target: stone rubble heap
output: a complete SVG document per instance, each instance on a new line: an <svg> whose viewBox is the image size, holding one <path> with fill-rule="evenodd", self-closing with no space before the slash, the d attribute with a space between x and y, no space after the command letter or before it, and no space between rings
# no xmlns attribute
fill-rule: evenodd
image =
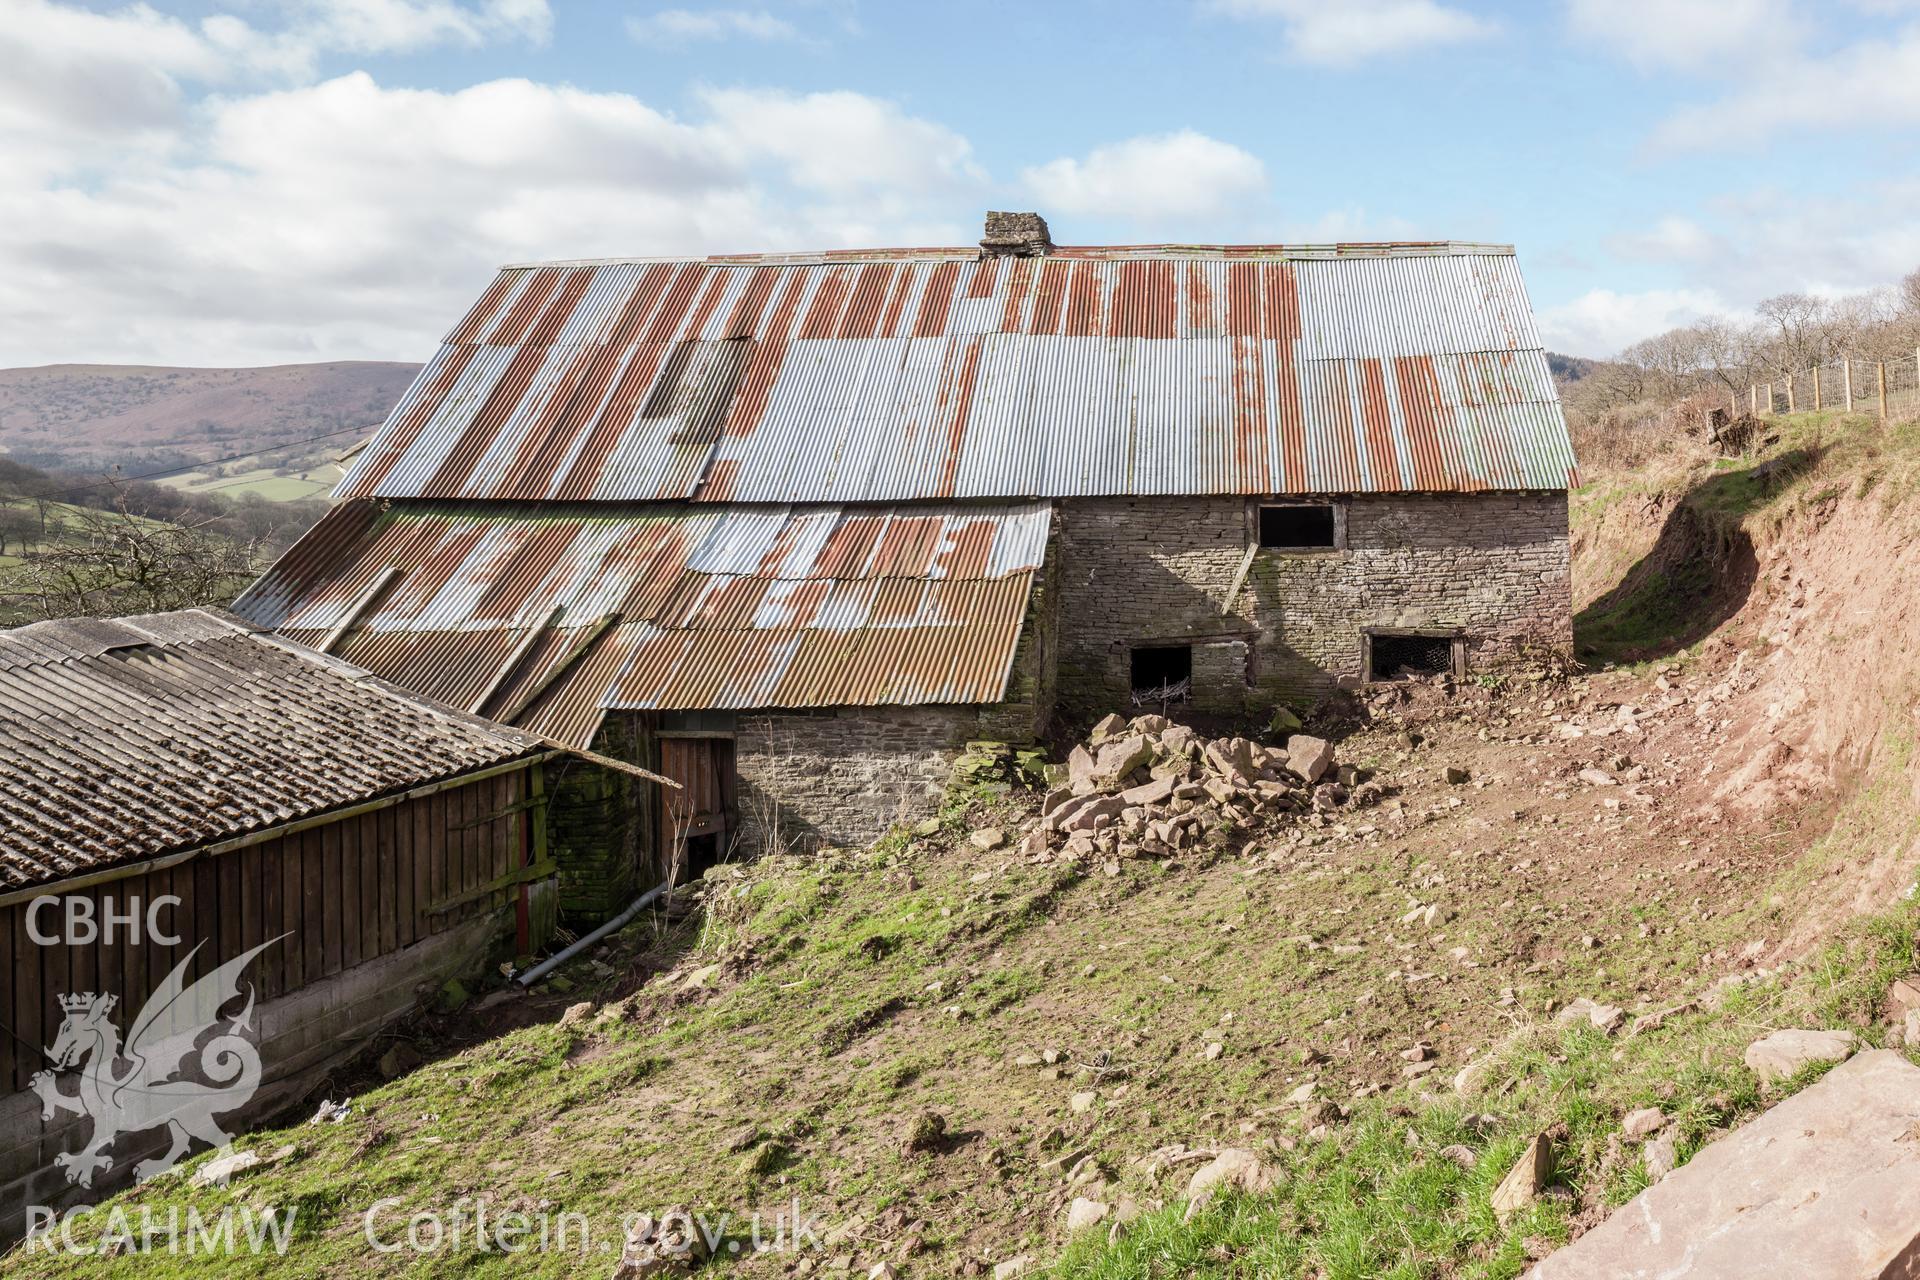
<svg viewBox="0 0 1920 1280"><path fill-rule="evenodd" d="M1361 782L1353 767L1336 767L1334 745L1322 738L1295 732L1280 749L1239 737L1209 739L1160 715L1140 715L1129 721L1112 714L1095 725L1085 743L1075 746L1067 759L1065 783L1047 794L1039 818L1020 846L1028 856L1049 856L1056 850L1068 857L1170 856L1196 846L1209 829L1219 826L1238 828L1288 812L1328 811L1350 804L1373 804L1382 794L1376 784Z"/></svg>

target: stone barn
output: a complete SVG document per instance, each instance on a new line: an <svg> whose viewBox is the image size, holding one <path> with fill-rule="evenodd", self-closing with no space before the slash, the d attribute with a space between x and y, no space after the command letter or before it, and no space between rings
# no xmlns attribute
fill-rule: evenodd
<svg viewBox="0 0 1920 1280"><path fill-rule="evenodd" d="M1232 717L1310 701L1339 683L1486 670L1571 643L1567 502L1575 459L1511 248L1450 243L1056 248L1038 216L993 214L980 247L561 262L504 268L462 319L340 484L337 505L236 607L248 617L446 703L659 769L684 784L654 812L616 786L555 795L556 830L577 815L579 861L699 863L744 842L856 843L927 809L953 754L971 739L1031 740L1057 712L1078 718L1138 704Z"/></svg>

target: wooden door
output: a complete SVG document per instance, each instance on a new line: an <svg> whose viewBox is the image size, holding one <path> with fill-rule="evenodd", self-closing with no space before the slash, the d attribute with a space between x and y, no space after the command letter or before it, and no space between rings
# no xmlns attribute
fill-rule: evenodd
<svg viewBox="0 0 1920 1280"><path fill-rule="evenodd" d="M732 828L735 787L735 740L723 737L662 737L660 741L661 773L679 783L679 789L663 789L660 844L669 874L677 879L687 870L687 842L698 839L724 858Z"/></svg>

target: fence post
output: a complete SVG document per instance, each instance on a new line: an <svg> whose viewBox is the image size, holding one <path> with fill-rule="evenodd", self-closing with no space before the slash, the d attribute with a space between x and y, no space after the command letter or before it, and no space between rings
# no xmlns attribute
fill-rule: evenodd
<svg viewBox="0 0 1920 1280"><path fill-rule="evenodd" d="M1820 367L1816 365L1812 370L1812 376L1814 401L1813 408L1817 412L1822 406Z"/></svg>
<svg viewBox="0 0 1920 1280"><path fill-rule="evenodd" d="M1788 374L1786 380L1787 409L1790 414L1796 412L1795 381L1794 375Z"/></svg>
<svg viewBox="0 0 1920 1280"><path fill-rule="evenodd" d="M1731 388L1729 391L1729 412L1730 418L1738 416L1736 393Z"/></svg>
<svg viewBox="0 0 1920 1280"><path fill-rule="evenodd" d="M1877 366L1879 418L1884 427L1888 419L1887 389L1885 363L1878 361Z"/></svg>
<svg viewBox="0 0 1920 1280"><path fill-rule="evenodd" d="M1750 384L1749 395L1749 416L1758 416L1758 389L1757 384Z"/></svg>
<svg viewBox="0 0 1920 1280"><path fill-rule="evenodd" d="M1765 411L1770 417L1774 412L1774 383L1768 382L1765 386Z"/></svg>
<svg viewBox="0 0 1920 1280"><path fill-rule="evenodd" d="M1853 383L1851 371L1851 356L1843 357L1844 392L1845 396L1845 410L1850 413L1854 410L1854 402Z"/></svg>

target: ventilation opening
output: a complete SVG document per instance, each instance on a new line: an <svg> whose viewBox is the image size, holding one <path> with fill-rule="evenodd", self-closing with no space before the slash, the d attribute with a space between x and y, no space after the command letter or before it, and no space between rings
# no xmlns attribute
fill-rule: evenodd
<svg viewBox="0 0 1920 1280"><path fill-rule="evenodd" d="M1445 674L1453 672L1453 638L1445 636L1401 635L1372 635L1370 642L1370 678L1379 681Z"/></svg>
<svg viewBox="0 0 1920 1280"><path fill-rule="evenodd" d="M1289 505L1264 506L1259 509L1259 540L1262 548L1285 549L1327 549L1336 546L1336 524L1334 507L1330 505Z"/></svg>
<svg viewBox="0 0 1920 1280"><path fill-rule="evenodd" d="M1133 648L1131 652L1130 681L1133 700L1137 705L1164 704L1186 701L1191 691L1192 663L1192 646L1153 646Z"/></svg>

